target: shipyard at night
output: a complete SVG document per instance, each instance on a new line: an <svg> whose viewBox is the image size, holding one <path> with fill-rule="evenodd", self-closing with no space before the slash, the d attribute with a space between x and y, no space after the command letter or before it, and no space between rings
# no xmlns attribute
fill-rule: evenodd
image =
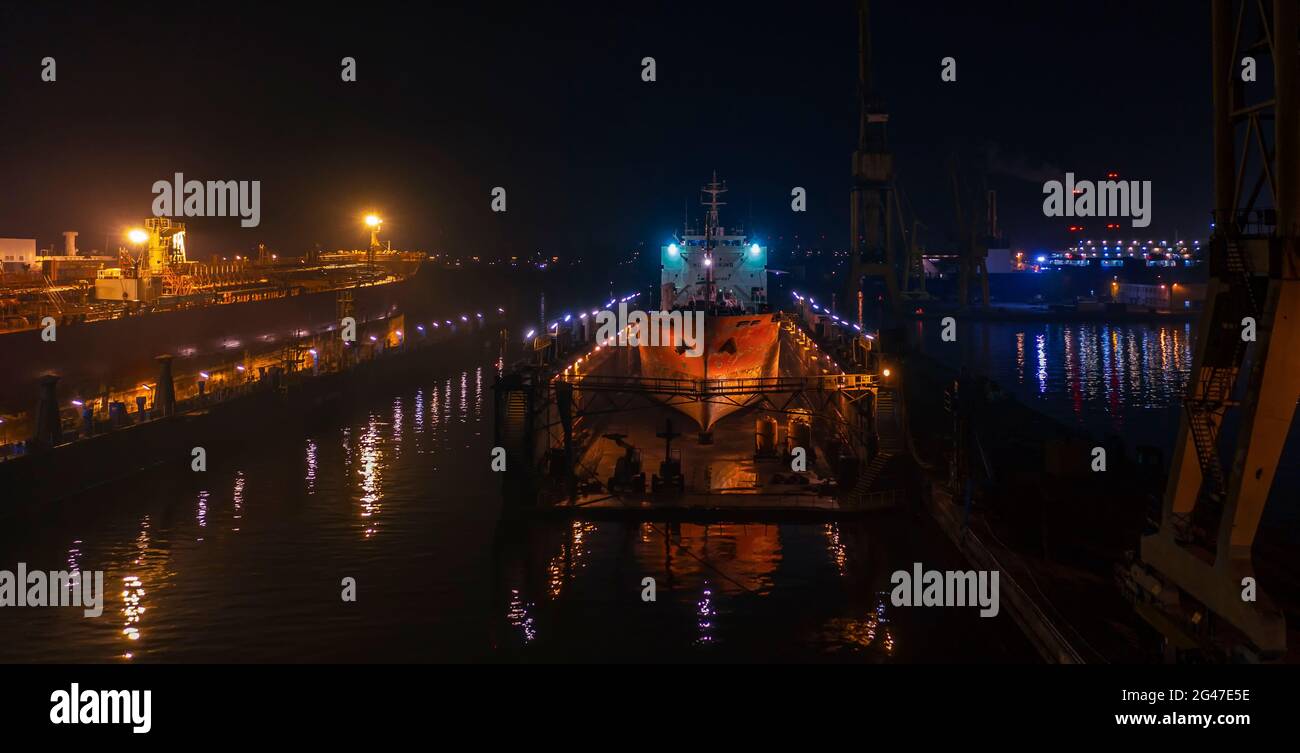
<svg viewBox="0 0 1300 753"><path fill-rule="evenodd" d="M1095 7L846 1L802 6L729 3L582 6L374 5L359 19L307 7L67 8L0 3L0 21L20 31L0 53L0 161L8 193L0 213L0 660L8 669L0 721L48 740L193 739L205 709L233 702L243 709L218 734L235 738L285 717L312 735L336 723L316 699L367 711L368 726L424 729L426 690L371 706L368 689L424 686L428 665L616 665L645 674L598 703L672 714L661 688L680 668L710 671L710 704L752 716L747 690L721 666L817 665L877 713L923 730L992 725L1013 735L1110 732L1124 726L1290 730L1300 631L1300 0L1208 0ZM497 706L531 730L552 689L517 667L478 682L512 686ZM855 714L777 680L762 708ZM956 708L937 725L918 702L939 686Z"/></svg>

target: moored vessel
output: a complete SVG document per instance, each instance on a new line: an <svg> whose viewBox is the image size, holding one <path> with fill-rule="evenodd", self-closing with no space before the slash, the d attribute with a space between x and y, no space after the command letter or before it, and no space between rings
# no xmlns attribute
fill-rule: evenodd
<svg viewBox="0 0 1300 753"><path fill-rule="evenodd" d="M702 190L706 210L703 230L684 228L681 236L661 249L660 308L667 312L681 312L685 318L703 317L702 347L690 348L689 333L679 331L652 344L642 337L638 350L641 377L680 380L716 384L720 380L753 380L777 376L780 321L768 309L767 248L749 238L742 228L729 231L719 221L720 198L728 189L715 175ZM717 421L750 403L758 394L731 393L726 400L674 403L674 407L695 420L704 436Z"/></svg>
<svg viewBox="0 0 1300 753"><path fill-rule="evenodd" d="M129 235L134 248L119 250L117 266L89 270L91 279L55 280L43 269L31 294L7 296L6 331L0 332L0 351L10 366L0 373L0 415L22 415L35 402L37 381L47 373L60 377L60 393L83 402L136 387L156 376L158 355L172 355L177 376L225 369L337 326L344 315L363 321L417 308L423 299L413 284L424 265L425 253L394 251L378 240L379 218L371 216L370 248L360 251L309 252L301 257L282 258L260 246L256 258L238 256L201 263L187 259L185 224L154 217Z"/></svg>

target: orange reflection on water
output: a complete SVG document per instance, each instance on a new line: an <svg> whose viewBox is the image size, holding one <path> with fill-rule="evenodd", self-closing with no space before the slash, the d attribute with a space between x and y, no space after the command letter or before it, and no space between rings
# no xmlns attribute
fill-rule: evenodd
<svg viewBox="0 0 1300 753"><path fill-rule="evenodd" d="M845 546L841 539L838 523L826 523L824 529L827 540L827 550L840 575L843 576L847 574L847 556Z"/></svg>
<svg viewBox="0 0 1300 753"><path fill-rule="evenodd" d="M1019 382L1023 383L1024 379L1025 363L1025 332L1018 332L1016 335L1016 360L1017 366L1016 371L1017 377Z"/></svg>
<svg viewBox="0 0 1300 753"><path fill-rule="evenodd" d="M572 521L566 539L562 544L560 552L549 560L547 567L548 585L548 595L552 600L561 597L565 583L575 578L579 571L586 567L586 558L589 553L589 547L585 542L598 531L596 525L590 522Z"/></svg>
<svg viewBox="0 0 1300 753"><path fill-rule="evenodd" d="M656 535L647 542L643 536L637 545L637 557L647 571L660 570L675 582L691 584L708 579L715 594L749 592L760 596L768 594L774 585L772 576L782 560L782 548L778 526L758 524L702 524L683 523L675 525L653 525ZM669 538L668 547L664 546L664 536Z"/></svg>
<svg viewBox="0 0 1300 753"><path fill-rule="evenodd" d="M844 617L830 619L822 627L822 640L830 645L851 647L854 651L875 650L892 657L896 650L896 641L893 630L886 615L885 601L881 599L874 610L862 618Z"/></svg>
<svg viewBox="0 0 1300 753"><path fill-rule="evenodd" d="M245 494L246 479L242 470L236 471L234 484L232 492L232 532L239 532L242 518L242 511Z"/></svg>

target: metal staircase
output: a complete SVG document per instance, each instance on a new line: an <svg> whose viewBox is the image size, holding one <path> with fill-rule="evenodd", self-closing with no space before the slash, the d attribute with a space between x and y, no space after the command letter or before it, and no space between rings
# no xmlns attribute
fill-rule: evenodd
<svg viewBox="0 0 1300 753"><path fill-rule="evenodd" d="M1195 520L1183 520L1180 538L1202 544L1211 544L1226 499L1227 479L1218 451L1219 441L1218 432L1228 408L1236 404L1233 393L1245 358L1248 344L1241 335L1241 317L1251 316L1259 327L1262 321L1260 304L1255 294L1250 261L1235 239L1225 238L1220 249L1226 287L1215 304L1213 320L1206 332L1208 346L1197 378L1190 382L1184 406L1203 481Z"/></svg>
<svg viewBox="0 0 1300 753"><path fill-rule="evenodd" d="M876 392L875 406L876 414L876 433L878 440L878 451L872 459L861 471L846 498L847 504L857 507L864 506L871 497L880 495L875 486L893 458L903 452L904 442L899 413L893 389L881 388Z"/></svg>
<svg viewBox="0 0 1300 753"><path fill-rule="evenodd" d="M887 452L881 452L876 455L859 476L850 494L850 498L855 501L860 500L872 491L875 483L893 455Z"/></svg>
<svg viewBox="0 0 1300 753"><path fill-rule="evenodd" d="M46 292L51 304L57 313L62 314L67 305L65 300L56 287L52 279L46 274L42 274Z"/></svg>
<svg viewBox="0 0 1300 753"><path fill-rule="evenodd" d="M881 387L876 394L876 424L881 454L897 455L904 450L904 441L901 418L897 407L894 389Z"/></svg>

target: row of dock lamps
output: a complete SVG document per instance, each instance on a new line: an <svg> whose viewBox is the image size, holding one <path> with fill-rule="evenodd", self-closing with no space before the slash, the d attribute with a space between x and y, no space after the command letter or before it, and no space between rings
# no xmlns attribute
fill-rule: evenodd
<svg viewBox="0 0 1300 753"><path fill-rule="evenodd" d="M623 303L630 302L640 296L639 292L615 299L611 298L605 305L606 309L610 309L615 303ZM558 328L561 323L569 323L572 319L572 314L566 313L562 318L551 323L546 332L554 332L558 333ZM529 329L525 334L523 340L526 342L532 341L537 334L536 329ZM596 317L599 313L600 309L592 309L589 316ZM583 321L588 317L588 313L579 313L579 320Z"/></svg>
<svg viewBox="0 0 1300 753"><path fill-rule="evenodd" d="M213 379L210 371L200 371L196 383L200 398L205 395L207 383ZM315 369L319 364L319 354L316 348L308 348L307 353L312 357L312 365ZM70 401L72 407L79 409L83 408L85 404L81 399L74 399ZM152 393L154 387L147 383L141 383L138 387L148 393ZM246 373L246 367L242 364L235 364L234 371L238 374ZM398 329L394 334L399 338L399 342L405 342L404 333ZM470 321L469 314L460 314L459 318L462 323ZM423 324L417 324L416 328L423 335L427 332ZM429 323L435 328L441 328L441 324L436 319ZM474 315L475 319L481 322L485 315L480 312ZM449 327L455 326L453 320L447 319L442 322ZM370 342L377 342L377 335L369 335ZM505 315L505 308L497 307L498 313ZM142 396L136 400L144 399L147 403L147 397ZM4 419L0 419L1 425Z"/></svg>
<svg viewBox="0 0 1300 753"><path fill-rule="evenodd" d="M816 303L814 298L800 295L796 290L791 293L802 305L805 301L815 311L829 317L837 326L850 327L854 330L856 335L870 341L875 341L875 336L869 333L864 332L861 325L844 320ZM841 373L845 372L829 355L825 355L826 360L832 364ZM892 371L888 366L881 370L881 376L887 379L891 376ZM816 343L808 339L813 348L817 348Z"/></svg>

